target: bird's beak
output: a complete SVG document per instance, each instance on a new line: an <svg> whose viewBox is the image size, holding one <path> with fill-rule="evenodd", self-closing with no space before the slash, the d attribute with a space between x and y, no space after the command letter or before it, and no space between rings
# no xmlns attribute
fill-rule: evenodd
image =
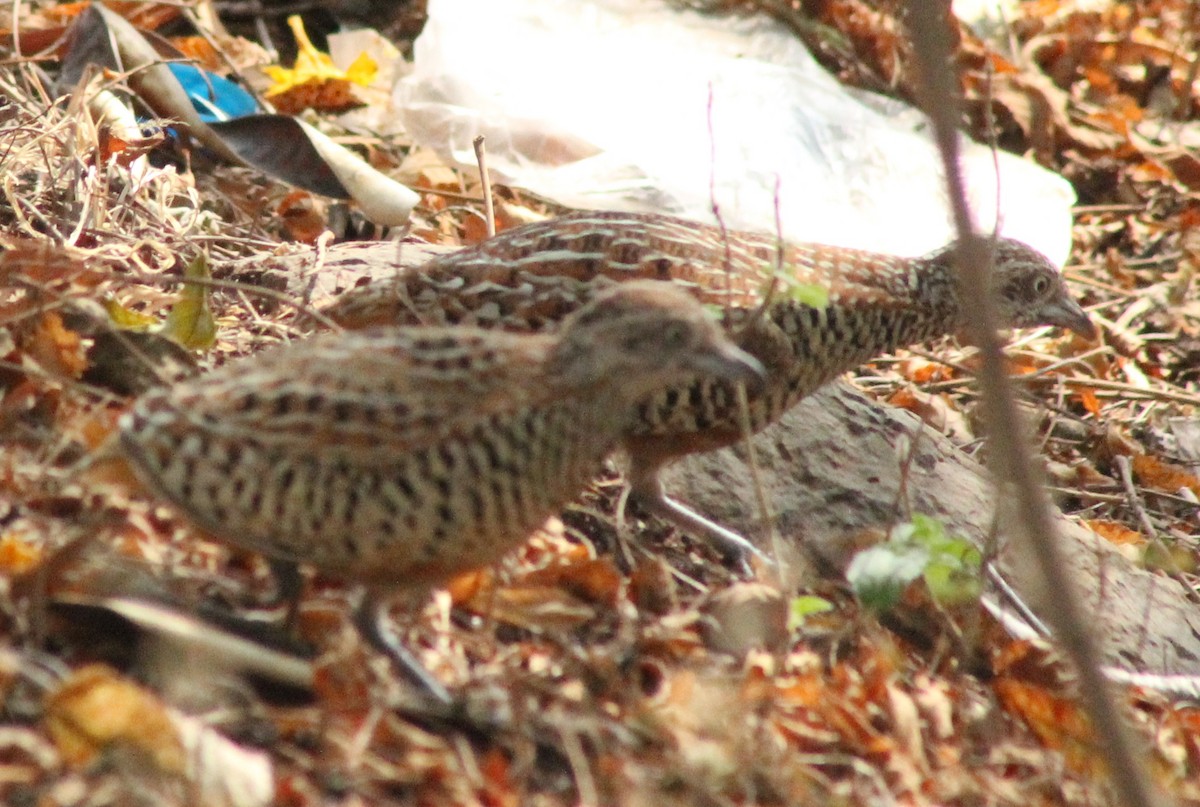
<svg viewBox="0 0 1200 807"><path fill-rule="evenodd" d="M766 372L761 362L748 352L731 344L725 343L699 354L690 363L692 368L697 374L714 377L732 383L744 382L749 392L760 392L766 383Z"/></svg>
<svg viewBox="0 0 1200 807"><path fill-rule="evenodd" d="M1097 329L1086 313L1076 301L1068 297L1064 296L1043 306L1041 310L1041 319L1043 323L1066 328L1072 331L1084 339L1093 340L1097 337Z"/></svg>

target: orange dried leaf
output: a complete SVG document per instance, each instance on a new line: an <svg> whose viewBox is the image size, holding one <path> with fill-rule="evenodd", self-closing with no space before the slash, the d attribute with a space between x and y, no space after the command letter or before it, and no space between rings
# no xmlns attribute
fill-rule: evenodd
<svg viewBox="0 0 1200 807"><path fill-rule="evenodd" d="M575 597L558 587L519 584L498 589L493 596L486 591L464 606L495 619L524 629L544 631L570 631L598 616L595 607Z"/></svg>
<svg viewBox="0 0 1200 807"><path fill-rule="evenodd" d="M908 380L915 384L925 384L946 379L949 375L950 369L944 363L915 358L902 362L901 371Z"/></svg>
<svg viewBox="0 0 1200 807"><path fill-rule="evenodd" d="M1048 685L1058 680L1057 675L1057 666L1049 648L1035 640L1018 640L1005 643L996 652L992 662L993 671L999 676L1018 677L1024 680L1044 682Z"/></svg>
<svg viewBox="0 0 1200 807"><path fill-rule="evenodd" d="M152 31L179 17L182 12L181 8L171 3L160 3L141 2L137 0L126 0L122 2L115 0L107 0L104 5L109 10L134 23L137 27ZM47 17L65 20L72 20L94 4L90 2L59 3L45 12Z"/></svg>
<svg viewBox="0 0 1200 807"><path fill-rule="evenodd" d="M1081 72L1088 83L1090 95L1098 99L1107 99L1119 91L1119 85L1110 71L1096 66L1087 65L1083 67Z"/></svg>
<svg viewBox="0 0 1200 807"><path fill-rule="evenodd" d="M516 807L521 803L520 792L512 777L511 766L508 756L497 748L492 748L481 757L479 767L484 786L483 803L489 807Z"/></svg>
<svg viewBox="0 0 1200 807"><path fill-rule="evenodd" d="M11 286L57 288L68 281L89 289L108 278L104 273L89 269L82 255L74 250L45 242L26 239L0 239L0 283Z"/></svg>
<svg viewBox="0 0 1200 807"><path fill-rule="evenodd" d="M420 189L437 189L460 193L464 192L461 175L445 163L440 156L430 149L417 147L402 161L400 174L413 178L412 187ZM447 197L439 197L443 200Z"/></svg>
<svg viewBox="0 0 1200 807"><path fill-rule="evenodd" d="M1132 467L1139 481L1146 485L1166 492L1175 493L1184 488L1188 489L1193 493L1200 497L1200 479L1180 467L1162 461L1149 455L1142 454L1132 458Z"/></svg>
<svg viewBox="0 0 1200 807"><path fill-rule="evenodd" d="M1191 152L1181 149L1175 149L1160 154L1158 158L1178 181L1190 190L1197 190L1200 186L1200 162Z"/></svg>
<svg viewBox="0 0 1200 807"><path fill-rule="evenodd" d="M79 334L66 328L58 312L46 312L42 316L26 348L27 353L37 362L40 367L52 373L72 378L80 378L87 366L87 361L82 339Z"/></svg>
<svg viewBox="0 0 1200 807"><path fill-rule="evenodd" d="M1095 416L1099 416L1102 408L1099 400L1094 391L1090 387L1071 386L1075 396L1087 412Z"/></svg>
<svg viewBox="0 0 1200 807"><path fill-rule="evenodd" d="M1078 772L1095 775L1102 772L1095 734L1087 717L1075 703L1039 686L1011 679L1001 679L995 682L994 687L1000 701L1008 711L1022 719L1045 746L1062 752L1069 767Z"/></svg>
<svg viewBox="0 0 1200 807"><path fill-rule="evenodd" d="M1017 74L1022 71L1012 62L997 53L989 51L985 56L991 69L995 74L1000 75Z"/></svg>
<svg viewBox="0 0 1200 807"><path fill-rule="evenodd" d="M148 31L155 31L182 15L183 8L173 3L151 3L130 1L121 3L105 3L109 8L116 10L139 28Z"/></svg>
<svg viewBox="0 0 1200 807"><path fill-rule="evenodd" d="M1110 132L1121 137L1128 137L1130 122L1128 118L1118 113L1108 110L1100 110L1084 117L1084 121L1102 131Z"/></svg>
<svg viewBox="0 0 1200 807"><path fill-rule="evenodd" d="M185 36L173 38L171 43L187 58L197 63L199 67L215 72L223 71L226 66L221 57L208 40L199 36Z"/></svg>
<svg viewBox="0 0 1200 807"><path fill-rule="evenodd" d="M1179 228L1182 232L1189 235L1195 232L1200 226L1200 205L1193 204L1178 214L1176 221ZM1188 243L1185 237L1184 249L1188 249Z"/></svg>
<svg viewBox="0 0 1200 807"><path fill-rule="evenodd" d="M1083 520L1083 524L1109 542L1116 545L1139 545L1144 544L1146 539L1138 532L1132 530L1117 522L1101 520Z"/></svg>
<svg viewBox="0 0 1200 807"><path fill-rule="evenodd" d="M494 574L490 568L468 572L457 576L445 586L455 607L460 607L481 596L495 585Z"/></svg>
<svg viewBox="0 0 1200 807"><path fill-rule="evenodd" d="M335 80L327 80L321 83L311 82L293 86L275 95L269 95L278 112L282 114L296 115L308 109L335 114L362 106L363 102L353 92L348 82Z"/></svg>
<svg viewBox="0 0 1200 807"><path fill-rule="evenodd" d="M826 686L822 677L814 673L808 675L794 677L776 692L783 703L794 706L799 706L807 708L815 708L826 696Z"/></svg>
<svg viewBox="0 0 1200 807"><path fill-rule="evenodd" d="M1027 354L1019 354L1021 355L1007 357L1006 364L1007 370L1010 375L1019 375L1032 374L1037 372L1041 369L1040 362L1035 356Z"/></svg>
<svg viewBox="0 0 1200 807"><path fill-rule="evenodd" d="M1128 172L1131 179L1140 182L1170 183L1174 178L1171 171L1154 159L1148 159L1129 167Z"/></svg>
<svg viewBox="0 0 1200 807"><path fill-rule="evenodd" d="M293 190L284 197L279 204L276 211L282 220L290 238L299 243L313 244L326 229L326 220L324 206L318 202L310 192L299 190Z"/></svg>
<svg viewBox="0 0 1200 807"><path fill-rule="evenodd" d="M521 581L521 585L548 586L555 586L565 589L572 594L588 601L610 606L615 606L623 577L609 558L598 558L567 564L561 564L538 570L524 576Z"/></svg>
<svg viewBox="0 0 1200 807"><path fill-rule="evenodd" d="M55 4L44 10L44 14L49 18L63 20L72 20L92 5L91 0L82 0L78 2L68 2Z"/></svg>
<svg viewBox="0 0 1200 807"><path fill-rule="evenodd" d="M461 223L462 229L462 239L464 245L472 245L480 243L488 237L485 219L472 215L467 215Z"/></svg>
<svg viewBox="0 0 1200 807"><path fill-rule="evenodd" d="M20 575L36 567L40 562L44 554L40 548L30 543L17 534L9 532L0 537L0 569L11 575Z"/></svg>

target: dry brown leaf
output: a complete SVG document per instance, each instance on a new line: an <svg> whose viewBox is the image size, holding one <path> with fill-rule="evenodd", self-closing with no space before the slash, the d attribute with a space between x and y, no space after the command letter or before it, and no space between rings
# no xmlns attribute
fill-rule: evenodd
<svg viewBox="0 0 1200 807"><path fill-rule="evenodd" d="M398 174L411 182L412 186L417 189L425 189L442 190L463 193L464 189L462 179L458 172L449 167L433 150L426 147L415 147L401 163Z"/></svg>
<svg viewBox="0 0 1200 807"><path fill-rule="evenodd" d="M641 614L664 615L669 613L678 607L678 589L669 567L659 556L641 559L631 573L628 585L628 596Z"/></svg>
<svg viewBox="0 0 1200 807"><path fill-rule="evenodd" d="M480 216L468 215L461 221L461 235L464 245L472 245L477 244L489 237L485 219Z"/></svg>
<svg viewBox="0 0 1200 807"><path fill-rule="evenodd" d="M109 277L107 273L90 268L87 260L81 252L46 241L18 238L0 238L0 284L15 288L29 288L62 289L69 283L85 289L94 288Z"/></svg>
<svg viewBox="0 0 1200 807"><path fill-rule="evenodd" d="M975 438L964 414L956 408L948 396L939 394L927 393L911 387L907 387L899 390L888 398L888 402L911 412L932 428L948 437L956 443L965 444Z"/></svg>
<svg viewBox="0 0 1200 807"><path fill-rule="evenodd" d="M1103 772L1097 747L1097 739L1089 721L1077 704L1037 685L1008 678L1001 678L994 683L994 688L1001 702L1009 712L1021 718L1045 746L1062 752L1067 763L1075 771L1093 776L1099 775Z"/></svg>
<svg viewBox="0 0 1200 807"><path fill-rule="evenodd" d="M499 748L493 747L483 754L478 763L484 786L483 803L489 807L517 807L521 802L521 793L512 777L512 765L507 754Z"/></svg>
<svg viewBox="0 0 1200 807"><path fill-rule="evenodd" d="M200 36L185 36L171 38L172 44L187 58L203 69L218 73L222 73L227 70L227 66L219 53L213 47L209 40Z"/></svg>
<svg viewBox="0 0 1200 807"><path fill-rule="evenodd" d="M470 599L462 602L459 607L498 621L532 631L564 631L571 630L596 618L598 612L595 606L557 586L529 584L523 581L497 588L492 585L479 588Z"/></svg>
<svg viewBox="0 0 1200 807"><path fill-rule="evenodd" d="M120 746L136 750L164 773L181 775L185 772L186 760L183 744L162 703L155 695L119 675L116 671L103 665L91 665L78 670L59 687L46 697L45 725L67 764L76 767L86 766L109 747Z"/></svg>
<svg viewBox="0 0 1200 807"><path fill-rule="evenodd" d="M907 357L898 364L899 372L909 381L914 384L927 384L949 379L953 376L953 369L943 362L933 361L919 357Z"/></svg>
<svg viewBox="0 0 1200 807"><path fill-rule="evenodd" d="M1069 385L1069 387L1072 391L1072 397L1080 403L1089 414L1099 417L1102 411L1102 406L1098 398L1092 388L1082 385Z"/></svg>
<svg viewBox="0 0 1200 807"><path fill-rule="evenodd" d="M777 693L781 701L791 706L796 706L806 708L813 708L818 705L825 696L826 684L824 677L816 673L790 677L778 688Z"/></svg>
<svg viewBox="0 0 1200 807"><path fill-rule="evenodd" d="M271 96L271 101L280 114L297 115L309 109L325 113L334 114L361 107L363 103L352 84L347 81L335 81L314 82L298 85L278 94Z"/></svg>
<svg viewBox="0 0 1200 807"><path fill-rule="evenodd" d="M1160 460L1147 454L1143 454L1132 457L1132 466L1139 483L1170 493L1175 493L1182 489L1187 489L1200 497L1200 479L1183 468Z"/></svg>
<svg viewBox="0 0 1200 807"><path fill-rule="evenodd" d="M76 379L80 378L87 367L86 351L82 339L79 334L65 327L61 316L56 312L45 312L25 345L26 352L42 369L53 374Z"/></svg>
<svg viewBox="0 0 1200 807"><path fill-rule="evenodd" d="M460 578L451 592L456 604L507 623L530 629L543 630L569 630L597 617L599 607L614 608L621 590L622 576L608 558L554 565L527 573L508 585L496 589L494 577L485 573Z"/></svg>
<svg viewBox="0 0 1200 807"><path fill-rule="evenodd" d="M326 229L326 205L305 190L293 189L282 199L275 211L282 221L290 238L299 243L313 244Z"/></svg>
<svg viewBox="0 0 1200 807"><path fill-rule="evenodd" d="M483 591L490 591L495 585L495 575L493 570L489 568L476 570L459 575L448 582L445 586L454 607L460 607L483 595Z"/></svg>
<svg viewBox="0 0 1200 807"><path fill-rule="evenodd" d="M521 585L546 586L557 586L584 600L609 607L615 606L621 589L623 578L610 557L596 558L587 558L571 563L555 565L531 572L521 578Z"/></svg>

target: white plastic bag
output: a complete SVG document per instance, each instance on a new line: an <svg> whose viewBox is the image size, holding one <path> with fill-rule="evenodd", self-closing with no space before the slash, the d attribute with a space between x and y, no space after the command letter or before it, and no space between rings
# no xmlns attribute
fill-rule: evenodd
<svg viewBox="0 0 1200 807"><path fill-rule="evenodd" d="M884 98L865 103L821 68L792 33L768 18L713 17L674 9L659 0L429 0L427 26L416 43L413 74L397 84L394 100L405 128L419 141L461 165L474 165L473 138L485 134L490 166L503 181L578 207L663 211L710 221L713 195L728 226L775 231L776 178L784 236L910 255L935 249L953 237L938 158L924 130L924 117ZM1013 155L1000 154L1001 229L1061 262L1068 253L1073 191L1063 179ZM964 161L976 220L987 231L995 221L996 181L989 149L971 143Z"/></svg>

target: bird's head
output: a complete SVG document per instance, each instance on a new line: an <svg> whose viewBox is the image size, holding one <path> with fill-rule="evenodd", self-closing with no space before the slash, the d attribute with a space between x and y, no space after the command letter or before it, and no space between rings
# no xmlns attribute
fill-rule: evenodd
<svg viewBox="0 0 1200 807"><path fill-rule="evenodd" d="M609 287L564 322L558 352L559 366L579 384L603 382L625 383L634 399L700 375L732 382L747 382L752 388L763 383L763 367L755 358L735 345L721 326L690 293L672 284L658 281L633 281Z"/></svg>
<svg viewBox="0 0 1200 807"><path fill-rule="evenodd" d="M1066 328L1087 339L1095 339L1096 329L1082 308L1072 297L1059 270L1041 253L1020 241L1001 237L995 244L993 269L990 275L990 282L997 305L998 324L1003 327L1021 328L1051 325ZM942 254L952 262L957 244L946 247Z"/></svg>

